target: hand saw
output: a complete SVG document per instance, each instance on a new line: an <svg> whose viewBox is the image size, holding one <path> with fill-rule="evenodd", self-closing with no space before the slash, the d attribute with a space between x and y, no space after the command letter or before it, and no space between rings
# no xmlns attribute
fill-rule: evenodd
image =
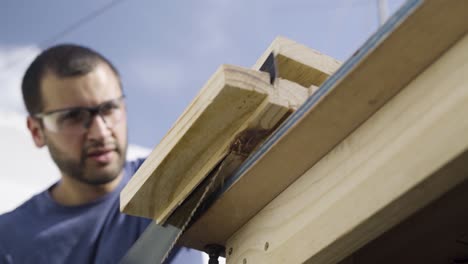
<svg viewBox="0 0 468 264"><path fill-rule="evenodd" d="M209 194L213 192L217 184L219 185L219 175L223 174L223 170L228 167L232 169L232 164L240 165L246 157L240 160L236 159L237 155L229 155L236 150L231 150L217 164L203 181L192 193L188 199L170 216L165 225L159 225L154 222L152 222L138 240L128 252L125 257L121 260L120 264L130 264L137 263L141 264L152 263L165 263L170 255L179 238L194 219L194 216L202 209L202 205ZM270 82L272 86L277 78L277 66L275 56L272 51L259 70L269 73L270 77ZM218 257L224 248L218 245L207 245L206 251L210 256L210 263L217 263Z"/></svg>

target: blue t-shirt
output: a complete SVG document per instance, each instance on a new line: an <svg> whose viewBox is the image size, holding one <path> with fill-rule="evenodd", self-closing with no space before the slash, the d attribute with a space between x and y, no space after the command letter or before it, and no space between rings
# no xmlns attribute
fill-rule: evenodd
<svg viewBox="0 0 468 264"><path fill-rule="evenodd" d="M0 216L0 263L48 263L52 264L59 263L118 263L146 228L151 220L119 213L119 195L122 189L144 160L140 160L132 162L126 162L124 169L124 176L118 187L112 192L89 204L77 206L63 206L54 201L47 190L36 195L13 211ZM201 263L193 259L189 263ZM201 254L194 255L201 259Z"/></svg>

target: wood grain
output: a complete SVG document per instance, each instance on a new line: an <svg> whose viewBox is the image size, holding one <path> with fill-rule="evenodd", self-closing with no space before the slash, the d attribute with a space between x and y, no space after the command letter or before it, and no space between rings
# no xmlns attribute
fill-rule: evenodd
<svg viewBox="0 0 468 264"><path fill-rule="evenodd" d="M220 68L207 83L159 144L153 151L121 193L121 210L125 213L155 219L157 223L163 223L167 218L184 200L209 172L226 154L237 135L246 129L271 130L281 120L306 99L308 90L300 86L284 79L273 86L269 84L269 74L239 67L225 65Z"/></svg>
<svg viewBox="0 0 468 264"><path fill-rule="evenodd" d="M422 208L468 179L468 138L465 133L468 129L468 90L466 85L468 68L468 35L459 42L416 78L361 126L270 203L230 238L227 244L228 253L232 247L232 254L228 256L228 263L304 263L335 263L341 260ZM264 247L268 241L268 250Z"/></svg>
<svg viewBox="0 0 468 264"><path fill-rule="evenodd" d="M268 56L273 52L277 61L276 64L279 75L275 82L280 84L285 83L298 83L295 85L291 84L287 85L288 89L281 89L277 91L280 98L287 98L296 95L300 96L296 101L301 103L294 105L289 105L291 109L296 110L304 102L303 98L307 98L314 94L327 77L328 77L339 67L340 62L326 55L281 36L276 38L252 68L259 70ZM262 192L258 200L248 201L247 206L251 206L251 208L244 208L235 212L235 218L231 214L231 208L237 208L231 204L225 204L218 206L215 212L210 209L209 213L204 213L199 220L194 223L188 230L186 230L179 243L189 247L196 248L202 250L206 244L216 243L221 244L229 237L225 234L232 234L233 230L233 222L237 228L241 224L238 219L246 220L245 216L250 214L254 210L260 210L259 205L267 200L271 200L276 195L275 191L281 191L284 185L280 179L276 179L276 184L270 188L270 193ZM225 179L231 175L248 156L244 155L241 157L230 157L237 162L228 168L221 177ZM248 188L262 188L260 183L256 183L259 185L253 185ZM284 178L284 183L289 184L289 178ZM219 234L223 234L221 240Z"/></svg>
<svg viewBox="0 0 468 264"><path fill-rule="evenodd" d="M386 35L383 41L366 53L364 58L350 68L350 63L345 63L335 76L331 77L298 111L306 111L279 139L274 142L265 154L258 158L219 198L185 234L181 243L194 248L201 248L208 243L225 244L228 238L282 191L314 165L379 109L463 36L468 28L468 22L466 18L468 2L457 0L451 1L429 0L423 3L391 32ZM340 70L347 72L344 76Z"/></svg>
<svg viewBox="0 0 468 264"><path fill-rule="evenodd" d="M276 59L278 73L278 77L298 83L305 87L309 87L312 85L319 86L333 73L340 67L341 63L335 59L320 52L282 36L278 36L261 56L253 66L252 68L258 70L264 62L271 52L274 54Z"/></svg>
<svg viewBox="0 0 468 264"><path fill-rule="evenodd" d="M421 263L428 264L451 263L464 263L468 258L468 210L465 205L468 198L468 182L466 179L464 182L415 214L355 252L347 259L351 259L357 264L366 264ZM456 171L464 171L468 175L468 167L466 162L468 159L468 152L465 153L445 167L451 168ZM340 264L348 264L348 262L340 262ZM445 171L446 175L453 172Z"/></svg>

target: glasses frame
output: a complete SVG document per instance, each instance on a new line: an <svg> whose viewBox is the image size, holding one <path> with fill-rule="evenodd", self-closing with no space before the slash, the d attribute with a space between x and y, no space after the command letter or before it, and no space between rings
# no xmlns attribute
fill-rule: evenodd
<svg viewBox="0 0 468 264"><path fill-rule="evenodd" d="M104 106L106 106L110 103L112 102L119 101L119 103L122 103L122 108L124 108L123 105L123 100L125 99L125 95L122 94L122 95L117 98L106 101L96 106L92 107L74 107L58 109L45 112L39 113L32 115L35 118L41 120L44 125L44 117L46 117L52 114L59 112L71 111L76 110L84 110L89 112L90 114L89 119L88 121L83 123L83 128L86 130L84 131L88 130L92 123L92 120L94 120L95 116L100 116L108 128L112 128L107 124L106 119L101 113L101 112ZM56 131L52 130L52 131L56 132L60 131Z"/></svg>

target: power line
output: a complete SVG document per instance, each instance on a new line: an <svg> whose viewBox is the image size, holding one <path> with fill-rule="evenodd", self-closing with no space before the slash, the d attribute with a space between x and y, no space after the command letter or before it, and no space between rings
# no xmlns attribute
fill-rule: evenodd
<svg viewBox="0 0 468 264"><path fill-rule="evenodd" d="M51 37L40 42L39 41L39 46L40 48L44 48L51 43L56 41L61 38L75 30L87 23L95 19L104 13L117 5L121 3L126 0L113 0L107 4L83 17L70 25L61 31Z"/></svg>
<svg viewBox="0 0 468 264"><path fill-rule="evenodd" d="M42 49L46 48L47 46L79 28L87 23L88 23L111 9L126 0L113 0L99 8L84 16L68 26L59 32L52 36L39 42L38 47ZM6 64L3 68L7 71L15 66L25 58L19 59Z"/></svg>

